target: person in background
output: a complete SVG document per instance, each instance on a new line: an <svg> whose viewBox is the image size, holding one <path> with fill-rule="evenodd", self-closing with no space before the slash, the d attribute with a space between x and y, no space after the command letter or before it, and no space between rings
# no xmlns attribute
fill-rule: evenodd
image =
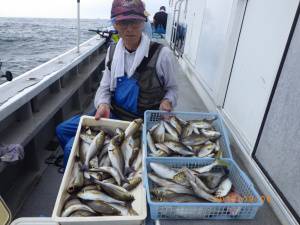
<svg viewBox="0 0 300 225"><path fill-rule="evenodd" d="M88 115L95 115L95 119L106 118L115 118L123 120L132 120L138 118L143 118L145 110L159 110L170 111L177 105L177 97L178 88L175 79L175 75L177 72L175 59L172 52L169 48L158 43L152 42L143 32L146 19L144 3L140 0L114 0L112 5L111 14L112 23L119 34L120 38L117 44L112 44L108 50L105 62L105 68L102 79L94 100L95 110ZM62 123L57 126L56 131L57 136L61 145L64 150L64 165L66 166L69 157L80 118L79 114Z"/></svg>
<svg viewBox="0 0 300 225"><path fill-rule="evenodd" d="M147 16L146 21L144 25L144 29L143 32L148 36L151 41L152 38L152 31L153 33L152 28L152 26L149 20L150 12L149 14L146 10L145 13L146 18Z"/></svg>
<svg viewBox="0 0 300 225"><path fill-rule="evenodd" d="M155 31L155 33L161 33L165 34L166 30L167 21L168 15L166 12L166 10L165 6L161 6L160 9L160 11L155 14L153 20Z"/></svg>

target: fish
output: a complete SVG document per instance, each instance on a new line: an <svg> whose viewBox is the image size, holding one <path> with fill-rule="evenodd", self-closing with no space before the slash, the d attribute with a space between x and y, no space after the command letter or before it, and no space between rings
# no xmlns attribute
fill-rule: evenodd
<svg viewBox="0 0 300 225"><path fill-rule="evenodd" d="M230 179L228 178L227 178L221 182L221 183L218 187L215 193L215 196L219 198L225 197L230 191L232 187L232 183Z"/></svg>
<svg viewBox="0 0 300 225"><path fill-rule="evenodd" d="M165 132L165 128L164 123L162 120L159 124L159 126L152 132L152 136L154 140L156 143L160 143L164 142Z"/></svg>
<svg viewBox="0 0 300 225"><path fill-rule="evenodd" d="M167 133L165 133L164 141L166 142L170 141L174 141L177 142L178 140L178 138L177 137L173 137L173 136Z"/></svg>
<svg viewBox="0 0 300 225"><path fill-rule="evenodd" d="M194 127L201 129L211 129L212 127L211 123L208 122L204 120L190 120L189 123Z"/></svg>
<svg viewBox="0 0 300 225"><path fill-rule="evenodd" d="M82 210L78 210L74 212L69 215L69 217L91 217L96 215L96 214L89 211Z"/></svg>
<svg viewBox="0 0 300 225"><path fill-rule="evenodd" d="M91 168L98 168L99 166L99 164L98 157L97 156L93 157L90 161L89 164Z"/></svg>
<svg viewBox="0 0 300 225"><path fill-rule="evenodd" d="M111 162L109 158L108 153L104 155L103 156L100 160L99 162L99 166L97 167L111 167Z"/></svg>
<svg viewBox="0 0 300 225"><path fill-rule="evenodd" d="M122 187L128 191L130 191L134 189L142 182L142 178L138 176L139 177L133 177L127 180L130 182L128 183L123 184L123 186Z"/></svg>
<svg viewBox="0 0 300 225"><path fill-rule="evenodd" d="M161 143L156 143L155 146L158 150L162 150L163 151L168 155L172 154L171 153L171 152L167 146L165 144Z"/></svg>
<svg viewBox="0 0 300 225"><path fill-rule="evenodd" d="M134 171L138 171L139 169L142 165L143 152L140 150L138 153L138 155L134 161L132 163L132 165L131 165Z"/></svg>
<svg viewBox="0 0 300 225"><path fill-rule="evenodd" d="M102 201L97 200L95 201L86 201L85 204L89 206L94 211L103 215L120 215L121 213L120 211L109 204Z"/></svg>
<svg viewBox="0 0 300 225"><path fill-rule="evenodd" d="M197 155L197 156L201 158L201 157L205 157L211 154L214 150L216 146L214 143L210 142L211 143L207 143L203 146L201 148Z"/></svg>
<svg viewBox="0 0 300 225"><path fill-rule="evenodd" d="M160 199L168 198L176 196L178 196L178 194L177 193L170 190L166 187L156 187L152 189L151 188L150 192L153 196L160 201L162 200Z"/></svg>
<svg viewBox="0 0 300 225"><path fill-rule="evenodd" d="M151 133L148 131L147 134L147 142L150 150L153 154L157 154L158 150L156 148L153 140L152 137Z"/></svg>
<svg viewBox="0 0 300 225"><path fill-rule="evenodd" d="M193 168L193 172L194 171L200 174L203 173L211 171L212 169L213 168L217 166L222 166L228 168L229 166L230 165L226 162L222 160L218 159L216 159L213 163L209 164L209 165L198 168Z"/></svg>
<svg viewBox="0 0 300 225"><path fill-rule="evenodd" d="M219 185L224 178L227 178L227 176L223 169L221 172L207 172L199 174L196 175L203 180L209 188L214 189Z"/></svg>
<svg viewBox="0 0 300 225"><path fill-rule="evenodd" d="M163 121L164 126L167 132L177 141L179 141L179 135L176 129L167 121Z"/></svg>
<svg viewBox="0 0 300 225"><path fill-rule="evenodd" d="M194 134L196 135L191 135L182 139L182 143L185 145L191 146L200 145L206 143L209 139L206 137L199 135L198 135Z"/></svg>
<svg viewBox="0 0 300 225"><path fill-rule="evenodd" d="M126 138L125 139L122 144L121 146L121 150L123 154L125 166L125 169L124 174L126 175L133 171L133 170L130 166L130 161L133 155L133 150L134 152L132 145L130 145L130 144L132 137L131 135L130 137Z"/></svg>
<svg viewBox="0 0 300 225"><path fill-rule="evenodd" d="M212 130L201 129L201 133L206 137L212 140L220 138L221 134L220 132Z"/></svg>
<svg viewBox="0 0 300 225"><path fill-rule="evenodd" d="M173 177L178 173L167 166L166 165L152 162L149 163L151 164L149 164L152 169L159 177L172 180L173 178Z"/></svg>
<svg viewBox="0 0 300 225"><path fill-rule="evenodd" d="M85 141L81 141L80 146L78 153L79 154L78 156L81 162L83 163L85 162L87 153L89 149L90 144L86 143Z"/></svg>
<svg viewBox="0 0 300 225"><path fill-rule="evenodd" d="M143 119L136 119L132 121L128 126L125 131L125 138L127 138L137 132L140 128L143 122Z"/></svg>
<svg viewBox="0 0 300 225"><path fill-rule="evenodd" d="M71 178L68 186L67 191L69 193L73 193L81 189L84 184L84 178L83 174L81 170L81 163L79 162L74 162L74 165Z"/></svg>
<svg viewBox="0 0 300 225"><path fill-rule="evenodd" d="M185 168L184 171L188 181L191 181L192 180L198 187L202 189L206 192L210 194L213 194L216 190L208 188L204 182L199 178L192 173L188 168Z"/></svg>
<svg viewBox="0 0 300 225"><path fill-rule="evenodd" d="M80 134L80 138L82 141L83 142L89 145L90 145L95 137L96 136L89 135L85 133L86 134Z"/></svg>
<svg viewBox="0 0 300 225"><path fill-rule="evenodd" d="M105 135L104 131L100 131L93 140L93 141L90 145L89 149L87 153L86 158L84 165L85 170L87 170L89 168L89 164L90 160L94 157L101 148L103 144L105 139Z"/></svg>
<svg viewBox="0 0 300 225"><path fill-rule="evenodd" d="M114 198L121 201L131 202L135 200L134 196L124 188L110 183L101 182L101 181L94 180L95 183L100 184L101 188L108 194Z"/></svg>
<svg viewBox="0 0 300 225"><path fill-rule="evenodd" d="M182 128L181 139L185 138L189 136L193 133L194 129L195 128L191 125L193 124L188 123Z"/></svg>
<svg viewBox="0 0 300 225"><path fill-rule="evenodd" d="M124 160L123 155L121 151L119 146L116 144L116 140L117 139L113 138L110 143L108 147L108 155L112 165L119 173L122 176L124 176Z"/></svg>
<svg viewBox="0 0 300 225"><path fill-rule="evenodd" d="M116 204L112 204L110 205L120 211L121 215L124 216L138 216L138 213L133 209L131 205L121 206L123 205Z"/></svg>
<svg viewBox="0 0 300 225"><path fill-rule="evenodd" d="M181 135L182 131L182 127L180 123L180 122L176 116L172 116L170 119L170 121L171 125L175 128L178 134Z"/></svg>
<svg viewBox="0 0 300 225"><path fill-rule="evenodd" d="M189 181L191 185L193 190L197 197L202 198L206 200L211 202L220 203L221 201L221 200L210 194L206 192L200 187L197 185L195 181L191 180L189 180Z"/></svg>
<svg viewBox="0 0 300 225"><path fill-rule="evenodd" d="M92 212L90 213L95 213L95 211L88 206L82 203L78 203L66 208L67 209L64 209L61 215L61 217L67 217L76 211L80 210L87 211Z"/></svg>
<svg viewBox="0 0 300 225"><path fill-rule="evenodd" d="M111 197L103 192L102 192L98 190L89 190L87 191L79 191L81 192L77 193L77 197L83 200L87 200L94 201L98 200L109 203L123 204L123 205L125 204L124 201L121 201Z"/></svg>
<svg viewBox="0 0 300 225"><path fill-rule="evenodd" d="M114 178L118 185L121 185L122 182L128 182L126 178L125 177L120 175L120 174L115 168L111 167L101 167L94 169L90 169L90 171L95 172L104 172L109 174Z"/></svg>
<svg viewBox="0 0 300 225"><path fill-rule="evenodd" d="M163 144L167 146L168 148L174 152L179 154L181 155L190 156L194 155L194 153L190 151L190 149L185 146L185 145L179 142L164 142Z"/></svg>
<svg viewBox="0 0 300 225"><path fill-rule="evenodd" d="M183 186L170 181L168 181L164 179L160 178L157 176L151 173L149 173L148 176L152 181L160 186L165 187L169 190L175 192L175 193L186 194L193 194L193 191L190 189Z"/></svg>

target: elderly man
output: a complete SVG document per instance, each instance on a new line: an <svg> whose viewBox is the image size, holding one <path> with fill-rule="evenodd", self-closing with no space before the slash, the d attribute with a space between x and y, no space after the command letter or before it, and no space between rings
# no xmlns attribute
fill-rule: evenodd
<svg viewBox="0 0 300 225"><path fill-rule="evenodd" d="M132 120L136 118L143 117L145 110L158 110L171 111L176 104L177 100L177 87L174 76L176 72L175 63L173 54L168 47L165 47L160 44L151 42L147 35L142 33L146 19L144 3L140 0L114 0L112 5L111 14L112 21L121 38L116 45L111 45L107 52L105 70L94 100L96 110L95 119L103 117L108 118L115 118L123 120ZM57 127L56 132L61 144L64 149L64 158L65 166L73 143L80 116L78 115L62 123Z"/></svg>

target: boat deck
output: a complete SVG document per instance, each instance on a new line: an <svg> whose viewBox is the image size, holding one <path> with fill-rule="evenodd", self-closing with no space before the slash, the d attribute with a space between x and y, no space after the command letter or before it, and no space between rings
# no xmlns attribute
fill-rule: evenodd
<svg viewBox="0 0 300 225"><path fill-rule="evenodd" d="M51 217L56 198L62 177L62 174L58 173L58 167L51 165L46 165L43 174L21 209L16 216L16 218L23 217ZM258 212L254 220L240 221L241 220L219 221L197 220L170 220L160 221L160 225L186 225L184 224L193 225L230 224L253 225L279 225L281 224L272 210L266 202ZM179 99L178 104L175 110L178 111L199 111L204 112L208 110L206 108L182 70L180 70L176 77L179 88ZM247 173L242 163L237 154L238 150L237 149L233 149L234 158L242 169ZM147 225L154 224L154 221L147 221ZM89 108L93 108L92 103ZM58 152L62 153L61 148ZM179 64L177 68L180 68Z"/></svg>

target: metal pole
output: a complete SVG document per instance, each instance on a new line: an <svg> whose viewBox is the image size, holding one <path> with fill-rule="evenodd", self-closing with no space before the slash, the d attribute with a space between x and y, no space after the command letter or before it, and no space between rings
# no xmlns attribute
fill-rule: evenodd
<svg viewBox="0 0 300 225"><path fill-rule="evenodd" d="M77 53L81 52L80 51L80 46L79 48L80 44L80 0L77 0Z"/></svg>

